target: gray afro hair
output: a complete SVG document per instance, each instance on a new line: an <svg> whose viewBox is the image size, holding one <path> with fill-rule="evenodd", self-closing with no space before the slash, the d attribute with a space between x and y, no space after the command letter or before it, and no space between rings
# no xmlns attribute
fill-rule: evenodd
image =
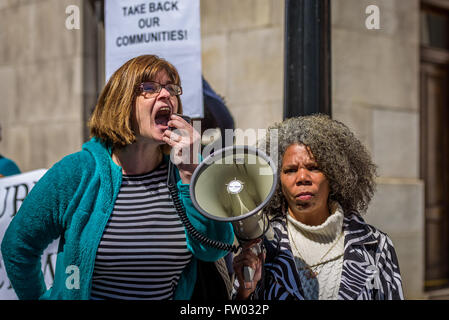
<svg viewBox="0 0 449 320"><path fill-rule="evenodd" d="M330 190L329 201L338 201L345 213L354 210L361 214L365 213L375 191L376 166L373 162L367 149L355 136L346 125L323 114L291 118L268 128L267 135L259 142L259 146L278 163L278 169L279 177L282 164L282 158L287 148L294 143L309 147L320 169L325 175L329 182ZM275 194L265 209L270 216L285 214L287 206L280 187L279 178ZM270 155L270 138L277 135L278 144L277 155Z"/></svg>

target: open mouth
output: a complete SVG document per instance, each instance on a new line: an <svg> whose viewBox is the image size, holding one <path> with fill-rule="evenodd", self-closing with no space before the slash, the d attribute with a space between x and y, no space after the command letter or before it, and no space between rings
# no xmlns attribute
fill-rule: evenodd
<svg viewBox="0 0 449 320"><path fill-rule="evenodd" d="M161 107L157 112L155 116L155 121L156 125L167 127L168 127L168 121L170 120L171 110L169 107Z"/></svg>

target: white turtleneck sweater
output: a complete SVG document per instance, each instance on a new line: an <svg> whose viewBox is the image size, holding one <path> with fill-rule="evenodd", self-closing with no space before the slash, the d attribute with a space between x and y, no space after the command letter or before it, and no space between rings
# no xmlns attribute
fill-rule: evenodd
<svg viewBox="0 0 449 320"><path fill-rule="evenodd" d="M306 299L315 300L337 300L343 263L344 241L344 235L342 235L342 228L344 215L340 206L335 205L333 212L324 223L318 226L311 226L303 224L287 214L287 224L290 244L295 257L295 261L300 277ZM310 272L305 268L321 262L326 262L310 269L319 274L314 279L307 276Z"/></svg>

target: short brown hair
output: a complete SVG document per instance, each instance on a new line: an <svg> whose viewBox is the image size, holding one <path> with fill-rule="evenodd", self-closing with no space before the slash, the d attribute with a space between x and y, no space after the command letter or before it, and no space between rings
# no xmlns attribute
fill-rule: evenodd
<svg viewBox="0 0 449 320"><path fill-rule="evenodd" d="M88 124L91 137L97 137L109 147L120 149L135 142L136 137L133 129L131 125L131 114L137 97L140 93L139 86L142 82L154 80L157 74L161 71L165 71L170 79L175 84L181 85L179 75L175 67L167 61L155 55L142 55L129 60L116 71L112 75L103 89L99 97L96 105ZM180 97L177 95L178 103L178 113L182 114L182 106Z"/></svg>

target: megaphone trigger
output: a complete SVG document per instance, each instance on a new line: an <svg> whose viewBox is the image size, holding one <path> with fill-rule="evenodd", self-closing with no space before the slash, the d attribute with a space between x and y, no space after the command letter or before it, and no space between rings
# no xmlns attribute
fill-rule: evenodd
<svg viewBox="0 0 449 320"><path fill-rule="evenodd" d="M252 268L247 266L245 266L243 270L244 280L244 285L246 289L252 289L253 280L255 272L256 271Z"/></svg>

